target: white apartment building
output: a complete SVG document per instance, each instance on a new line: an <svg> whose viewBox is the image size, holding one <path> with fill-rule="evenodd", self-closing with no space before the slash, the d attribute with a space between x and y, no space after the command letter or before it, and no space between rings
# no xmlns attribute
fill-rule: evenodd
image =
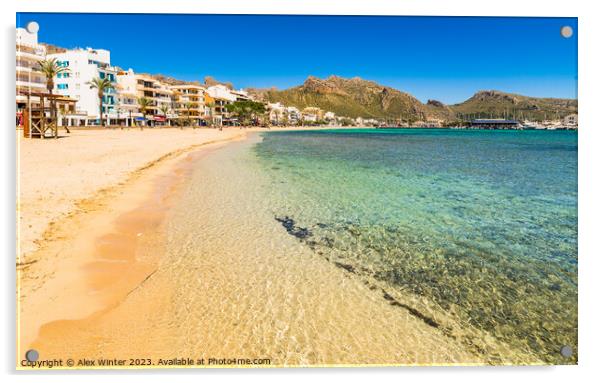
<svg viewBox="0 0 602 383"><path fill-rule="evenodd" d="M282 103L276 102L278 103L267 103L267 107L269 115L269 119L272 124L279 125L288 123L288 116L287 109Z"/></svg>
<svg viewBox="0 0 602 383"><path fill-rule="evenodd" d="M215 99L221 99L226 101L233 102L237 101L237 96L227 87L223 85L219 84L208 87L206 91L209 96Z"/></svg>
<svg viewBox="0 0 602 383"><path fill-rule="evenodd" d="M206 93L206 100L207 104L212 104L212 113L213 123L218 126L227 123L229 118L229 114L226 108L227 105L237 101L237 96L232 93L228 87L218 84L207 88Z"/></svg>
<svg viewBox="0 0 602 383"><path fill-rule="evenodd" d="M286 108L288 115L289 124L294 125L298 123L301 118L301 113L298 108L294 107L288 107Z"/></svg>
<svg viewBox="0 0 602 383"><path fill-rule="evenodd" d="M59 66L67 67L69 71L61 73L55 78L55 93L77 99L76 110L79 116L73 116L69 119L71 123L83 124L98 123L100 119L99 112L99 106L98 90L90 88L89 82L96 77L107 78L115 84L116 80L117 68L110 66L110 50L86 48L69 50L65 52L48 55L48 58L56 58ZM103 110L103 115L110 120L116 114L117 96L115 87L104 91Z"/></svg>
<svg viewBox="0 0 602 383"><path fill-rule="evenodd" d="M139 97L137 83L137 79L134 71L130 68L129 70L117 72L116 79L117 83L116 87L117 91L117 107L115 111L116 116L115 117L119 124L123 124L127 126L134 126L144 121L144 117L139 109L138 99Z"/></svg>
<svg viewBox="0 0 602 383"><path fill-rule="evenodd" d="M231 90L230 92L235 98L236 96L236 101L251 101L252 99L251 97L245 90L241 89L239 90Z"/></svg>
<svg viewBox="0 0 602 383"><path fill-rule="evenodd" d="M565 116L563 120L564 124L568 126L577 126L578 124L578 114L572 114Z"/></svg>
<svg viewBox="0 0 602 383"><path fill-rule="evenodd" d="M24 28L16 28L16 99L17 111L23 110L26 106L27 98L23 93L47 93L45 76L39 69L39 61L44 60L46 55L45 47L38 44L38 36L37 32L31 33ZM39 98L32 97L31 102L39 103Z"/></svg>
<svg viewBox="0 0 602 383"><path fill-rule="evenodd" d="M288 107L279 102L275 103L268 103L267 108L269 115L270 122L275 125L296 125L301 118L301 113L298 108L294 107Z"/></svg>

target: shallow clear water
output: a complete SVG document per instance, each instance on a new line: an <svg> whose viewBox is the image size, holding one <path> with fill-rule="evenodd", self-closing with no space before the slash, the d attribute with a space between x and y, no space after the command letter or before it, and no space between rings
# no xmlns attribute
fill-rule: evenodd
<svg viewBox="0 0 602 383"><path fill-rule="evenodd" d="M494 344L551 363L575 363L576 357L566 360L559 355L559 348L566 344L577 350L577 133L564 131L484 131L397 129L392 130L358 129L345 131L269 132L253 149L268 176L271 187L267 194L273 214L287 231L315 252L359 278L382 288L386 299L407 305L442 328L449 336L460 339L468 348L485 355L493 362L506 360Z"/></svg>

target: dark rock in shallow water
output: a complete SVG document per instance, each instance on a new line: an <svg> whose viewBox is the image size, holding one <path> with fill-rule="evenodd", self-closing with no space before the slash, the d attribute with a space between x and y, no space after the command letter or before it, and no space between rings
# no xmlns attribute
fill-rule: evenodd
<svg viewBox="0 0 602 383"><path fill-rule="evenodd" d="M301 239L311 236L311 232L306 228L297 228L297 230L295 230L291 231L291 234Z"/></svg>
<svg viewBox="0 0 602 383"><path fill-rule="evenodd" d="M300 239L304 239L311 236L313 234L306 228L296 226L295 222L291 217L286 216L284 217L275 217L276 220L281 223L288 233Z"/></svg>
<svg viewBox="0 0 602 383"><path fill-rule="evenodd" d="M342 268L349 272L354 273L355 273L355 269L352 265L340 263L335 261L335 263L334 261L335 266Z"/></svg>
<svg viewBox="0 0 602 383"><path fill-rule="evenodd" d="M392 304L390 305L404 308L410 312L410 313L423 321L427 324L438 329L441 325L433 319L427 316L421 312L414 308L406 304L402 303L398 301L384 290L382 290L384 298Z"/></svg>
<svg viewBox="0 0 602 383"><path fill-rule="evenodd" d="M295 224L294 220L290 218L287 216L286 216L283 218L276 217L274 218L284 226L287 231L289 231L293 229Z"/></svg>
<svg viewBox="0 0 602 383"><path fill-rule="evenodd" d="M327 237L323 237L322 240L324 244L325 245L330 248L332 248L334 245L334 240L331 238Z"/></svg>
<svg viewBox="0 0 602 383"><path fill-rule="evenodd" d="M358 226L352 223L344 227L344 229L352 235L352 236L357 237L361 234L361 232Z"/></svg>

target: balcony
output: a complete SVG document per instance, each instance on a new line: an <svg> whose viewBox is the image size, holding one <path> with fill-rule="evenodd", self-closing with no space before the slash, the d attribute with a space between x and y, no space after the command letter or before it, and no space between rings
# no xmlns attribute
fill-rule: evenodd
<svg viewBox="0 0 602 383"><path fill-rule="evenodd" d="M25 52L21 52L17 51L16 53L16 57L20 59L30 59L37 62L39 60L41 60L45 58L41 55L40 55L33 53Z"/></svg>
<svg viewBox="0 0 602 383"><path fill-rule="evenodd" d="M39 56L43 56L44 54L44 49L40 47L34 47L26 45L21 45L17 44L16 47L16 52L28 53L33 54Z"/></svg>
<svg viewBox="0 0 602 383"><path fill-rule="evenodd" d="M40 77L24 75L17 75L16 77L16 81L19 82L25 82L45 85L46 83L45 79L40 78Z"/></svg>
<svg viewBox="0 0 602 383"><path fill-rule="evenodd" d="M44 92L46 89L46 85L41 83L35 83L27 81L23 81L17 80L16 83L16 88L21 89L25 91L40 92Z"/></svg>

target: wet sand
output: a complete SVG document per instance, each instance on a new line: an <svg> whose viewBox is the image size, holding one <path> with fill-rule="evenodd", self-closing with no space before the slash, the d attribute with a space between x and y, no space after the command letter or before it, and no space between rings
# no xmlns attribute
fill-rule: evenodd
<svg viewBox="0 0 602 383"><path fill-rule="evenodd" d="M271 214L261 173L249 157L249 148L258 137L248 140L211 145L186 156L167 159L122 187L95 198L91 211L73 215L57 224L56 239L35 254L38 261L20 270L19 338L18 356L30 348L38 349L42 358L151 358L155 364L159 358L269 358L272 366L371 364L483 364L484 360L407 310L390 304L379 291L314 254L282 227Z"/></svg>

